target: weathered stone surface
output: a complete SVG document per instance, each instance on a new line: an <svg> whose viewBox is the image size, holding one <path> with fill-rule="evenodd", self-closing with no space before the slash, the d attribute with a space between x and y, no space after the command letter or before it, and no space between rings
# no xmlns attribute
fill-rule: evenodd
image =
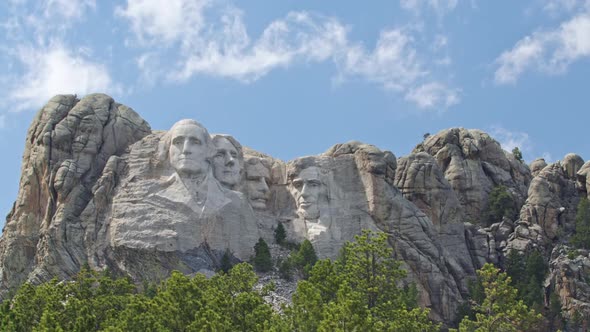
<svg viewBox="0 0 590 332"><path fill-rule="evenodd" d="M587 198L590 199L590 161L584 164L577 173L577 184L578 188L581 192L586 194Z"/></svg>
<svg viewBox="0 0 590 332"><path fill-rule="evenodd" d="M79 100L72 96L56 96L40 111L29 130L23 161L20 191L0 240L0 297L27 279L36 283L53 277L68 278L86 264L97 270L105 269L140 280L160 281L173 271L211 274L219 267L222 254L231 253L233 262L248 260L260 236L283 258L287 251L274 244L274 229L282 222L291 241L310 240L320 257L336 258L342 245L364 229L379 230L389 234L389 242L419 291L419 303L432 309L431 317L449 323L468 292L467 281L475 276L475 270L488 262L500 263L509 250L528 251L537 248L549 253L556 241L566 239L573 231L574 214L580 196L590 193L590 163L584 163L578 155L569 155L561 162L549 165L537 159L530 168L505 151L490 136L478 130L450 129L429 137L408 156L397 159L393 153L357 141L335 145L324 153L284 162L241 145L235 137L219 134L211 135L195 120L181 120L168 131L154 131L132 110L99 93ZM587 309L587 291L580 282L586 274L587 253L568 262L561 251L551 262L551 286L558 290L568 311ZM505 185L521 207L520 220L503 219L484 229L479 222L487 206L488 193L497 185ZM289 289L278 292L276 302L287 301Z"/></svg>
<svg viewBox="0 0 590 332"><path fill-rule="evenodd" d="M548 239L553 240L562 233L570 233L573 231L576 209L579 199L575 182L568 177L565 172L561 162L557 162L544 168L532 181L528 191L528 197L520 212L520 220L525 221L531 225L540 225L544 234Z"/></svg>
<svg viewBox="0 0 590 332"><path fill-rule="evenodd" d="M39 111L29 129L26 141L19 192L14 206L7 219L0 245L0 285L2 293L27 279L44 280L53 276L66 277L76 272L87 259L86 250L91 244L84 240L90 227L80 219L80 215L92 196L91 189L111 156L122 154L129 145L150 133L150 126L131 109L118 103L108 96L96 93L79 100L73 95L55 96Z"/></svg>
<svg viewBox="0 0 590 332"><path fill-rule="evenodd" d="M531 179L531 175L527 165L515 159L513 155L503 150L498 142L493 139L487 134L479 130L470 130L462 128L452 128L440 132L427 138L415 148L414 152L426 152L434 157L449 183L457 195L468 221L479 221L488 203L488 195L495 185L505 185L516 200L518 208L524 203L527 195L527 189Z"/></svg>
<svg viewBox="0 0 590 332"><path fill-rule="evenodd" d="M590 317L590 285L587 278L590 274L590 253L586 250L573 250L565 246L560 245L555 248L551 254L550 267L550 273L545 282L546 294L553 292L557 294L562 305L562 311L565 318L572 321L576 315L583 318Z"/></svg>
<svg viewBox="0 0 590 332"><path fill-rule="evenodd" d="M534 177L538 175L541 171L541 170L547 166L545 159L541 158L537 158L539 159L536 159L532 162L531 163L529 167L531 171L532 176Z"/></svg>
<svg viewBox="0 0 590 332"><path fill-rule="evenodd" d="M475 270L485 262L478 259L473 260L472 257L476 257L479 253L470 253L469 248L475 246L468 243L464 222L465 218L457 195L453 190L433 156L424 152L420 152L398 159L395 184L402 193L404 197L416 205L433 223L439 235L442 246L455 258L461 268L455 272L460 280L475 273Z"/></svg>
<svg viewBox="0 0 590 332"><path fill-rule="evenodd" d="M577 173L584 164L584 160L578 155L573 153L568 153L561 162L563 169L565 174L568 179L575 179Z"/></svg>

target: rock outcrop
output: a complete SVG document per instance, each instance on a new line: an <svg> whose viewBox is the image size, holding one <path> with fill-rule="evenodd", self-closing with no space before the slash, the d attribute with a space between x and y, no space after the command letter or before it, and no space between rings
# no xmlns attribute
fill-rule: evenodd
<svg viewBox="0 0 590 332"><path fill-rule="evenodd" d="M515 159L513 155L503 150L498 142L482 131L476 130L469 130L462 128L455 128L445 130L428 137L414 149L414 153L425 152L434 157L446 178L457 195L467 219L475 223L479 222L488 202L488 195L495 186L502 185L506 186L516 201L518 208L523 204L527 196L527 189L531 179L530 171L527 165Z"/></svg>
<svg viewBox="0 0 590 332"><path fill-rule="evenodd" d="M259 237L273 243L273 232L280 223L286 228L289 241L310 240L320 258L335 258L343 244L365 229L386 232L395 255L419 290L419 304L431 308L431 317L449 323L468 294L468 280L475 278L475 271L488 262L500 264L509 250L527 251L535 249L553 253L547 287L557 291L567 312L590 308L587 285L581 283L587 275L588 255L582 251L574 260L566 249L552 248L573 233L575 211L579 198L590 195L590 165L572 153L561 162L548 165L540 158L529 167L501 148L498 142L482 131L453 128L428 137L409 155L398 159L393 153L356 141L335 145L323 154L299 158L286 162L242 146L237 138L222 134L210 135L205 127L194 120L181 120L168 131L155 131L131 109L99 93L78 100L75 96L55 96L37 115L28 132L19 193L0 240L0 299L24 281L41 282L54 277L68 279L83 266L129 276L137 282L163 280L175 269L187 274L202 272L209 275L220 266L221 256L229 253L233 262L250 260ZM497 185L506 187L520 212L518 220L488 218L488 196Z"/></svg>
<svg viewBox="0 0 590 332"><path fill-rule="evenodd" d="M55 96L39 111L29 129L26 142L18 197L7 219L0 244L0 289L3 293L28 279L35 281L44 280L53 276L64 278L76 273L85 262L94 237L92 226L82 221L80 216L92 196L92 188L102 173L110 157L123 154L128 146L150 133L150 126L131 109L115 102L108 95L94 94L79 100L74 95Z"/></svg>
<svg viewBox="0 0 590 332"><path fill-rule="evenodd" d="M550 272L545 282L548 295L553 291L558 297L562 306L562 310L564 317L570 321L575 321L577 317L588 319L590 316L590 285L587 278L590 274L590 253L586 250L573 250L566 246L558 246L551 252L550 267Z"/></svg>
<svg viewBox="0 0 590 332"><path fill-rule="evenodd" d="M565 157L563 161L552 164L545 167L532 180L528 190L528 197L520 212L520 220L526 222L530 225L538 225L543 229L543 234L547 239L552 240L556 239L560 235L565 235L573 232L576 209L579 199L578 187L576 184L576 173L582 167L583 162L579 156L571 154Z"/></svg>

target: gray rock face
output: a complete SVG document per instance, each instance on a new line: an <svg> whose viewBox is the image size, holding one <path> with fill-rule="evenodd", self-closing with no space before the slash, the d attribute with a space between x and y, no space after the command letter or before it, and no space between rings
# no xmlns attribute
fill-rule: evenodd
<svg viewBox="0 0 590 332"><path fill-rule="evenodd" d="M454 128L445 130L426 138L424 142L418 145L414 152L426 152L435 158L445 177L457 195L462 208L468 221L478 221L487 206L489 193L496 185L503 185L507 187L517 202L517 206L522 206L527 196L527 189L531 179L530 171L526 165L516 159L509 153L502 150L499 143L483 132L478 130L469 130L462 128Z"/></svg>
<svg viewBox="0 0 590 332"><path fill-rule="evenodd" d="M121 155L129 145L150 133L150 126L131 109L116 102L106 95L94 94L79 100L74 95L56 96L38 112L29 129L25 147L19 193L13 208L8 217L0 244L0 287L3 292L27 280L45 280L52 276L66 277L78 271L81 265L85 262L94 237L92 226L81 220L80 215L92 196L92 187L101 174L111 156Z"/></svg>
<svg viewBox="0 0 590 332"><path fill-rule="evenodd" d="M568 179L575 179L577 173L584 164L584 161L578 154L568 153L561 162L564 172Z"/></svg>
<svg viewBox="0 0 590 332"><path fill-rule="evenodd" d="M416 205L433 223L439 235L442 246L451 254L459 265L455 270L458 281L474 274L476 269L487 262L487 254L485 259L478 259L479 254L469 250L480 246L468 242L474 240L472 236L466 237L465 217L457 195L453 190L433 156L423 152L419 152L399 159L395 180L395 185L402 193L404 197Z"/></svg>
<svg viewBox="0 0 590 332"><path fill-rule="evenodd" d="M577 173L577 184L578 188L581 192L586 194L587 198L590 199L590 161L584 164Z"/></svg>
<svg viewBox="0 0 590 332"><path fill-rule="evenodd" d="M538 175L541 171L541 170L547 166L545 159L541 158L537 159L536 159L532 162L531 163L529 167L531 171L532 176L534 177Z"/></svg>
<svg viewBox="0 0 590 332"><path fill-rule="evenodd" d="M539 225L543 230L544 236L551 240L555 239L561 233L570 233L573 231L576 209L579 199L575 181L570 179L564 170L565 168L561 162L558 162L545 167L531 182L528 192L528 197L520 212L520 220L526 222L531 225Z"/></svg>
<svg viewBox="0 0 590 332"><path fill-rule="evenodd" d="M54 277L69 278L85 264L97 270L105 269L140 280L156 281L166 278L173 269L189 274L199 272L210 274L218 268L223 253L231 253L233 261L248 260L258 239L274 242L273 232L281 222L291 241L310 240L321 258L335 258L343 244L365 229L384 231L389 235L389 242L419 291L419 304L430 307L432 318L447 322L452 321L467 292L467 281L475 276L475 270L488 262L500 263L506 251L541 248L548 252L562 233L571 235L576 206L580 196L590 194L590 163L584 164L578 155L569 155L561 162L548 166L542 159L531 163L534 179L528 167L503 150L490 136L478 130L450 129L429 137L408 156L397 159L393 153L356 141L335 145L323 154L298 158L287 163L243 146L235 137L220 134L210 135L204 126L193 120L181 120L167 131L155 131L131 109L117 103L106 95L94 94L79 100L74 96L56 96L38 113L28 132L19 193L0 240L0 298L25 281L40 282ZM561 253L552 261L552 287L558 289L568 310L586 310L587 296L579 275L570 276L582 260L567 261ZM478 223L487 206L488 193L497 185L505 185L521 207L520 220L504 219L484 228Z"/></svg>
<svg viewBox="0 0 590 332"><path fill-rule="evenodd" d="M562 311L565 319L572 320L577 314L581 317L590 317L590 285L588 284L587 277L590 273L590 255L588 251L582 250L572 251L566 246L557 246L553 251L551 255L550 266L550 273L546 280L547 293L554 291L558 296L562 305ZM569 252L575 252L572 256Z"/></svg>

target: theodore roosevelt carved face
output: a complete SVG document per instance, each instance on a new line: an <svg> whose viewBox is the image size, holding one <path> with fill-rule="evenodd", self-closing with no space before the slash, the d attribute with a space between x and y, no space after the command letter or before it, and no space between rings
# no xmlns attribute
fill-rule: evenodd
<svg viewBox="0 0 590 332"><path fill-rule="evenodd" d="M269 186L270 180L270 172L266 166L257 158L249 158L245 164L246 178L246 191L250 205L257 210L263 210L267 208L270 192Z"/></svg>

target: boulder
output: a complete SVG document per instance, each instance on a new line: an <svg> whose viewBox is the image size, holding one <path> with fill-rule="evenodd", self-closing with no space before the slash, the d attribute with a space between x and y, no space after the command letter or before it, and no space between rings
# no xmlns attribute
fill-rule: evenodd
<svg viewBox="0 0 590 332"><path fill-rule="evenodd" d="M533 177L537 176L541 171L541 170L547 166L545 159L541 158L537 158L539 159L535 159L529 166L531 173Z"/></svg>
<svg viewBox="0 0 590 332"><path fill-rule="evenodd" d="M414 149L414 153L425 152L434 157L445 177L457 195L467 220L474 223L479 223L483 212L487 206L489 193L495 186L502 185L506 186L516 201L518 208L523 204L527 196L527 189L531 179L531 174L527 165L515 159L513 155L503 150L498 142L480 130L459 128L451 128L428 137Z"/></svg>

